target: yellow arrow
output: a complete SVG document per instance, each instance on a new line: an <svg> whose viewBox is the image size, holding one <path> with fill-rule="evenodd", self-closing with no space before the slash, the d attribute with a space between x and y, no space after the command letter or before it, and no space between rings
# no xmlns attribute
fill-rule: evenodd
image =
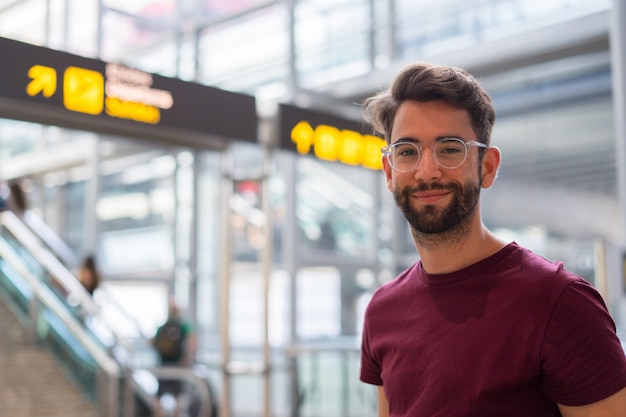
<svg viewBox="0 0 626 417"><path fill-rule="evenodd" d="M306 121L300 121L292 128L291 135L291 140L296 143L297 151L301 154L308 154L313 143L315 135L315 133L311 125Z"/></svg>
<svg viewBox="0 0 626 417"><path fill-rule="evenodd" d="M28 76L33 80L26 86L26 91L29 96L35 96L40 93L46 98L50 98L56 92L57 84L57 74L55 69L53 68L40 65L35 65L29 69Z"/></svg>

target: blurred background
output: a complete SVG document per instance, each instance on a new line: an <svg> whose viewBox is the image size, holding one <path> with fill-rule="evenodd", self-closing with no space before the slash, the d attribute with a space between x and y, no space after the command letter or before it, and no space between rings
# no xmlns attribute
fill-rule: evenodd
<svg viewBox="0 0 626 417"><path fill-rule="evenodd" d="M174 299L198 335L194 375L177 375L193 384L197 377L206 383L213 411L222 416L368 416L376 411L375 390L358 381L360 328L363 311L372 292L418 259L403 217L396 209L377 165L326 157L322 153L296 150L292 126L306 120L311 141L319 124L350 130L363 140L368 134L361 122L359 102L387 85L398 69L417 60L459 66L473 73L492 95L498 116L491 143L504 153L495 187L483 192L483 216L487 226L589 280L603 295L621 331L625 328L626 212L626 137L624 125L624 43L626 7L618 0L281 0L0 0L0 37L39 47L138 70L159 80L172 79L196 92L206 85L251 99L252 107L230 112L230 125L253 124L253 139L214 133L198 139L166 131L115 130L102 123L56 121L54 111L40 122L27 107L18 111L0 95L0 185L8 198L10 183L19 183L26 197L28 216L2 216L2 298L33 329L35 339L52 343L63 366L101 415L154 415L156 409L151 398L158 365L149 340L168 314L168 300ZM72 284L84 258L94 254L102 278L91 299ZM218 111L190 99L195 121ZM88 365L67 365L83 354ZM10 68L11 56L4 55L0 67ZM291 125L288 109L301 111ZM196 398L207 399L201 383Z"/></svg>

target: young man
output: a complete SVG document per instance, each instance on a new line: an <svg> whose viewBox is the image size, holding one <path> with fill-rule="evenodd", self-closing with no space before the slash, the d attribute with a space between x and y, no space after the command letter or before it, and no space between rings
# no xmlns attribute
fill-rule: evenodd
<svg viewBox="0 0 626 417"><path fill-rule="evenodd" d="M168 306L168 316L166 321L162 325L158 327L152 342L158 356L160 365L165 366L192 367L197 346L196 335L191 326L182 316L179 308L174 299L170 299ZM176 397L182 393L184 388L183 380L164 378L159 381L159 385L157 394L159 397L166 393L169 393Z"/></svg>
<svg viewBox="0 0 626 417"><path fill-rule="evenodd" d="M616 334L614 324L599 294L583 279L515 244L502 241L483 225L480 214L480 190L494 184L501 157L499 149L490 146L490 135L496 117L490 98L475 79L463 69L417 64L406 67L394 80L390 89L364 101L365 118L389 143L383 150L383 166L388 188L407 219L420 260L374 294L365 314L360 380L378 386L379 416L399 417L609 417L626 416L626 358Z"/></svg>

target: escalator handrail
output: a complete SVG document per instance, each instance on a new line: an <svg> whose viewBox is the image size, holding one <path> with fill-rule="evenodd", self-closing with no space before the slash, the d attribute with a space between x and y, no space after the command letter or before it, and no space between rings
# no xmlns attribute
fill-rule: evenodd
<svg viewBox="0 0 626 417"><path fill-rule="evenodd" d="M84 311L87 315L95 317L99 315L100 307L77 279L48 249L43 246L31 230L25 226L15 214L7 211L0 213L0 223L5 226L43 267L49 273L56 279L68 296L72 298ZM130 351L132 350L126 340L114 331L110 329L116 344ZM128 317L128 322L132 323L137 326L136 321L127 314L117 303L115 307L124 315ZM143 331L139 328L137 328L137 334L144 338L146 337ZM107 298L112 299L107 292Z"/></svg>
<svg viewBox="0 0 626 417"><path fill-rule="evenodd" d="M209 388L207 380L200 375L194 369L174 366L160 366L162 367L147 368L145 370L153 374L158 379L174 379L180 381L188 382L196 388L200 402L200 408L197 416L212 416L212 406L214 399L211 391Z"/></svg>
<svg viewBox="0 0 626 417"><path fill-rule="evenodd" d="M71 314L51 292L49 288L42 283L26 268L21 260L17 257L4 240L0 239L0 255L4 261L20 275L31 289L34 297L40 302L56 316L58 317L71 333L89 353L101 369L110 377L116 377L120 375L120 368L115 360L99 345L94 340L82 327L75 317Z"/></svg>
<svg viewBox="0 0 626 417"><path fill-rule="evenodd" d="M60 257L64 264L69 268L73 268L78 266L78 260L75 253L44 221L31 210L27 210L23 215L24 222L34 234L41 238L41 239L51 251Z"/></svg>
<svg viewBox="0 0 626 417"><path fill-rule="evenodd" d="M39 280L25 265L4 240L0 238L0 255L24 280L28 286L32 289L34 296L64 323L72 334L94 359L98 366L110 377L117 378L121 373L122 367L110 353L93 339L76 319L51 292L49 287ZM0 213L0 225L5 226L19 242L37 261L41 266L57 280L70 297L73 297L88 315L96 316L101 311L99 306L71 272L45 247L38 240L31 230L24 225L15 214L7 211ZM211 393L199 376L187 369L170 369L156 368L153 373L158 376L162 374L190 382L197 388L201 401L201 407L210 407ZM116 344L128 351L132 351L132 347L120 336L110 329ZM139 394L143 394L143 388L133 383L133 391ZM144 333L139 330L138 334L145 338ZM154 401L149 406L154 408Z"/></svg>
<svg viewBox="0 0 626 417"><path fill-rule="evenodd" d="M45 269L49 273L53 276L68 294L76 300L85 310L89 315L95 315L99 312L99 308L86 290L69 270L48 250L41 244L32 231L27 228L13 213L6 211L0 214L1 222Z"/></svg>
<svg viewBox="0 0 626 417"><path fill-rule="evenodd" d="M27 226L29 231L39 238L44 244L46 249L60 259L65 268L70 270L79 266L78 259L73 250L38 216L32 210L28 210L24 213L23 220L23 224ZM106 299L107 306L112 306L124 316L126 323L132 323L138 335L145 339L149 338L145 333L135 318L129 314L126 310L111 294L105 287L101 286L98 290ZM89 303L92 297L83 295L81 297L81 305L84 302ZM73 279L69 281L73 284L77 280ZM62 285L67 289L65 282ZM75 291L77 287L73 285ZM87 310L92 310L89 306ZM81 289L77 291L83 292Z"/></svg>

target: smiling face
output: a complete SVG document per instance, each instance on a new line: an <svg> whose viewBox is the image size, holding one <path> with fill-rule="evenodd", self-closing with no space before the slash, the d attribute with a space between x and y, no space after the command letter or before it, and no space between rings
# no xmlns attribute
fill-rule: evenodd
<svg viewBox="0 0 626 417"><path fill-rule="evenodd" d="M431 148L425 145L422 149L422 155L418 165L414 170L407 172L394 171L383 157L383 165L388 187L415 233L433 234L453 233L457 237L467 234L471 230L472 220L479 220L477 216L481 187L489 187L493 182L499 161L499 154L496 148L489 148L480 162L478 148L474 147L469 148L467 157L463 164L453 169L442 168L434 161ZM445 102L436 100L427 102L405 101L399 106L394 120L390 143L393 144L399 141L409 141L423 145L431 144L441 138L451 136L463 138L468 141L477 139L467 111L451 105Z"/></svg>

